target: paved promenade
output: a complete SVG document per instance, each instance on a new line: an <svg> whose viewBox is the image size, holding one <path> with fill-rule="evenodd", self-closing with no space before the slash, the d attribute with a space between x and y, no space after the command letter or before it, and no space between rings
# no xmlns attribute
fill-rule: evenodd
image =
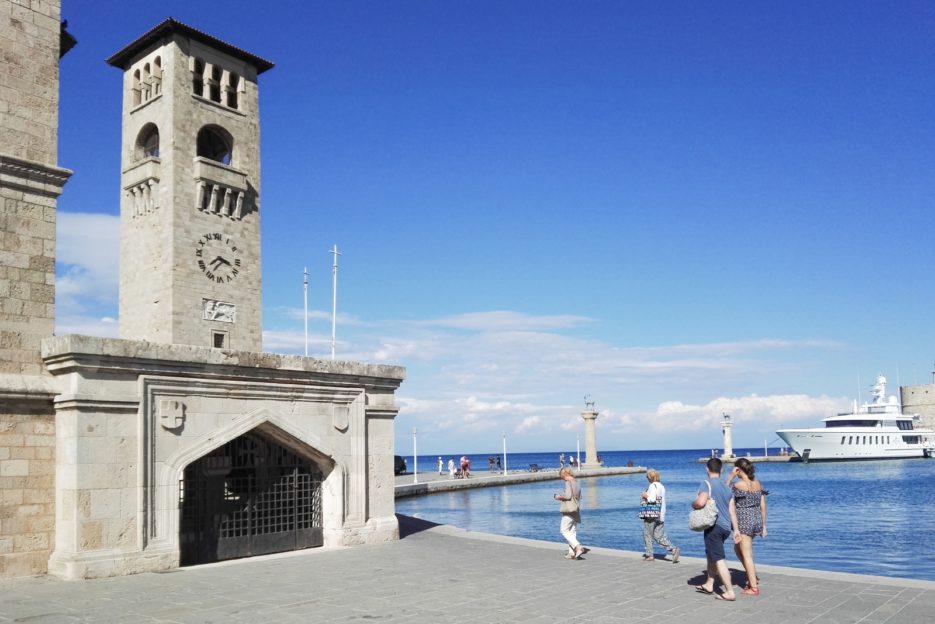
<svg viewBox="0 0 935 624"><path fill-rule="evenodd" d="M166 573L72 582L43 577L0 582L0 621L35 624L84 623L234 624L351 623L370 622L411 624L530 623L540 624L573 623L615 624L635 622L687 624L699 622L775 624L823 623L918 624L935 620L935 583L762 566L762 596L741 596L732 604L693 591L702 580L703 560L684 557L677 565L661 559L642 563L638 553L595 549L579 561L564 559L562 544L480 534L401 517L404 538L397 542L352 548L320 549L188 568ZM740 567L731 563L737 586L744 581Z"/></svg>

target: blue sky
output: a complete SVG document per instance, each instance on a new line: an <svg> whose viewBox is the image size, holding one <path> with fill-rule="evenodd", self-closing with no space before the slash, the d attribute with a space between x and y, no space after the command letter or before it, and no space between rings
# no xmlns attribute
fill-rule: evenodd
<svg viewBox="0 0 935 624"><path fill-rule="evenodd" d="M276 63L260 77L264 350L303 353L302 270L310 267L310 354L330 358L331 245L340 248L337 358L404 365L408 376L398 393L397 450L408 454L414 426L424 453L494 452L505 432L511 451L573 449L586 393L597 403L599 447L609 450L719 447L721 413L734 416L736 445L762 446L778 427L810 424L849 405L882 372L896 385L931 382L935 179L935 5L925 2L661 2L315 2L64 0L63 15L80 44L61 61L60 166L76 170L59 203L57 332L116 336L121 74L103 60L169 15Z"/></svg>

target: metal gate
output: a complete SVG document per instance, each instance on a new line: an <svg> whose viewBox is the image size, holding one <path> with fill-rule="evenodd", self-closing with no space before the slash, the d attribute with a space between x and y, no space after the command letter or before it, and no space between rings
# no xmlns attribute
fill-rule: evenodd
<svg viewBox="0 0 935 624"><path fill-rule="evenodd" d="M323 544L321 521L321 472L311 463L285 448L255 432L250 432L224 445L186 467L180 486L180 553L182 566L318 546Z"/></svg>

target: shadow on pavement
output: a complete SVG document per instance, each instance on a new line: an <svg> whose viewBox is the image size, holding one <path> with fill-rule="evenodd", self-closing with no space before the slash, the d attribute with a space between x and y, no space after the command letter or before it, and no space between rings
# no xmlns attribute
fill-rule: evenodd
<svg viewBox="0 0 935 624"><path fill-rule="evenodd" d="M401 540L408 536L419 532L427 530L440 525L429 521L396 513L396 515L399 525L399 534Z"/></svg>

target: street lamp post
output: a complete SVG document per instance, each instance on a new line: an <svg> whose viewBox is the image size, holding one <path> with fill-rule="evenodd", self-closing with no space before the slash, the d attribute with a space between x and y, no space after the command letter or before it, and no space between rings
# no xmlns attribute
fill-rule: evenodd
<svg viewBox="0 0 935 624"><path fill-rule="evenodd" d="M414 427L412 431L413 439L413 482L414 484L418 483L417 472L417 429Z"/></svg>
<svg viewBox="0 0 935 624"><path fill-rule="evenodd" d="M508 473L507 466L507 462L506 439L506 435L504 431L503 436L503 469L502 473L504 476Z"/></svg>

